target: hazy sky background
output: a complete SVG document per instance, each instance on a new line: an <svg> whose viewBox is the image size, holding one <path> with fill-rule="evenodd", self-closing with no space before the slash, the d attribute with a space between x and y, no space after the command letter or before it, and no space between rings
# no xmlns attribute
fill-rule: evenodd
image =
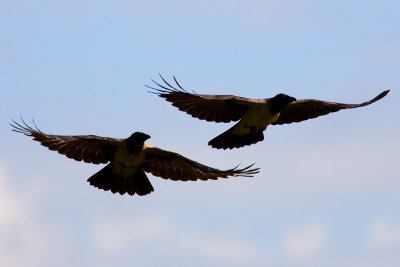
<svg viewBox="0 0 400 267"><path fill-rule="evenodd" d="M400 95L400 2L396 0L320 0L174 1L36 0L0 0L0 258L3 266L344 266L399 266L400 262L400 160ZM74 161L50 151L25 136L11 132L8 122L21 116L29 122L34 117L40 129L51 134L89 134L125 138L136 130L151 134L150 144L174 151L205 164L224 169L255 162L262 172L253 178L232 178L225 180L202 182L173 182L148 175L156 191L146 197L114 195L90 186L85 180L103 167ZM281 92L297 97L352 103L365 101L390 88L388 97L368 107L341 112L298 124L268 127L264 142L238 150L220 151L206 146L209 140L229 128L231 124L215 124L194 119L147 91L145 87L160 73L170 80L174 74L183 87L200 93L229 94L258 98L270 97Z"/></svg>

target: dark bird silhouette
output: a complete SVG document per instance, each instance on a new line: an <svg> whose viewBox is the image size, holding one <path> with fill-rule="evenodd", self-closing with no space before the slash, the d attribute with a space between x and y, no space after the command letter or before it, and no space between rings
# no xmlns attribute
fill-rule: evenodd
<svg viewBox="0 0 400 267"><path fill-rule="evenodd" d="M275 125L288 124L302 121L314 118L344 109L356 108L369 105L379 100L388 94L389 90L384 91L374 98L360 104L349 104L330 102L313 99L296 100L296 98L283 94L279 94L271 98L259 99L253 99L231 95L206 95L189 92L182 88L178 82L173 76L176 86L173 86L169 83L160 75L164 85L152 80L158 87L145 86L155 91L150 91L172 103L172 105L192 116L202 120L227 123L233 121L239 121L238 123L220 135L209 141L208 144L216 149L238 148L264 140L264 132L269 124Z"/></svg>
<svg viewBox="0 0 400 267"><path fill-rule="evenodd" d="M221 170L206 166L176 153L164 150L150 145L144 142L151 137L144 133L136 132L126 139L121 139L102 137L93 135L79 136L50 135L40 131L37 127L33 128L28 125L21 119L23 124L17 123L13 119L12 130L23 134L29 136L51 150L55 151L77 161L82 161L95 164L108 163L105 167L88 179L88 182L93 186L106 191L110 190L114 193L134 195L135 193L142 196L150 193L154 190L145 172L148 172L154 175L165 179L187 181L205 180L212 179L225 178L232 176L252 177L254 174L259 173L259 168L252 168L253 164L241 169L237 167L226 170Z"/></svg>

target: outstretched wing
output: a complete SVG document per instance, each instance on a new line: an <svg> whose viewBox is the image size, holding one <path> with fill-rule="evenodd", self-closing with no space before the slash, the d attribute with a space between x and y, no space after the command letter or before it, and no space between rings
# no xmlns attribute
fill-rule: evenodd
<svg viewBox="0 0 400 267"><path fill-rule="evenodd" d="M195 181L199 179L202 180L225 178L232 176L252 177L254 174L259 173L259 168L252 168L253 164L241 169L236 167L228 170L220 170L206 166L182 156L179 154L154 147L145 148L146 157L143 163L143 168L146 172L150 172L155 176L161 177L165 179L188 181L188 180Z"/></svg>
<svg viewBox="0 0 400 267"><path fill-rule="evenodd" d="M118 143L123 141L123 139L117 139L101 137L93 135L81 136L50 135L42 132L37 127L33 128L28 125L22 119L22 124L18 123L13 120L13 124L9 124L14 128L12 130L23 134L27 136L31 136L35 140L39 142L44 146L49 148L51 150L56 151L61 154L65 155L69 158L79 161L82 161L95 164L106 163L112 160L114 155L115 149Z"/></svg>
<svg viewBox="0 0 400 267"><path fill-rule="evenodd" d="M177 80L173 77L176 84L179 88L174 87L170 84L160 75L161 78L165 84L163 85L153 80L152 81L160 88L156 88L145 85L154 91L149 92L154 93L172 103L172 105L194 117L202 120L218 122L227 122L236 121L240 119L246 111L250 103L257 103L265 100L259 99L261 100L252 99L230 95L201 95L194 92L190 93L181 87Z"/></svg>
<svg viewBox="0 0 400 267"><path fill-rule="evenodd" d="M287 105L280 113L278 120L271 124L275 125L279 124L287 124L295 122L298 122L314 118L344 109L356 108L369 105L381 99L387 95L390 90L386 90L380 94L376 97L368 101L364 102L360 104L349 104L330 102L312 99L297 100Z"/></svg>

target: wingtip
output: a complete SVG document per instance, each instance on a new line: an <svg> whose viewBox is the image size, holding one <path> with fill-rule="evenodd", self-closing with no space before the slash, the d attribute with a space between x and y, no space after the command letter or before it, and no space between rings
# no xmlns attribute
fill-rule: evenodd
<svg viewBox="0 0 400 267"><path fill-rule="evenodd" d="M254 177L254 175L259 173L260 172L260 168L252 168L255 164L256 163L252 163L252 164L245 167L241 169L238 169L239 165L233 169L231 170L236 171L236 175L235 173L234 176L249 177Z"/></svg>
<svg viewBox="0 0 400 267"><path fill-rule="evenodd" d="M175 76L172 76L175 83L178 88L177 88L170 83L159 73L160 74L158 74L162 81L162 83L158 82L153 79L151 79L152 82L160 88L157 88L146 85L145 86L155 91L155 95L156 94L162 97L166 96L170 94L180 93L184 93L189 94L180 84L177 80Z"/></svg>
<svg viewBox="0 0 400 267"><path fill-rule="evenodd" d="M18 122L13 119L12 120L13 123L9 123L12 128L11 130L15 132L21 133L27 136L32 136L33 133L41 133L40 129L37 127L35 122L34 119L32 119L35 129L28 125L22 117L23 116L20 116L21 122Z"/></svg>
<svg viewBox="0 0 400 267"><path fill-rule="evenodd" d="M381 99L387 95L390 91L389 89L387 90L386 90L382 92L377 96L373 99L374 102Z"/></svg>

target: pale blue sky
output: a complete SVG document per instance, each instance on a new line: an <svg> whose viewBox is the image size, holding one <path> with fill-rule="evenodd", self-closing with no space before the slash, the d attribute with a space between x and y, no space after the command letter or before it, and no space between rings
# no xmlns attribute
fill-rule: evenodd
<svg viewBox="0 0 400 267"><path fill-rule="evenodd" d="M1 139L0 168L0 258L9 266L222 266L400 266L400 172L398 167L400 146L399 92L400 80L400 2L392 0L336 1L297 0L203 1L103 1L0 0L0 135ZM219 169L255 162L262 172L251 179L240 178L203 182L173 182L150 176L155 192L145 197L115 195L91 187L85 180L102 167L73 161L43 147L26 137L12 132L8 123L22 115L28 122L34 117L41 130L55 134L90 134L125 138L135 131L144 131L152 136L148 143L179 153ZM341 112L298 124L267 128L264 142L238 150L218 151L207 146L207 141L229 128L230 124L215 124L194 119L147 91L146 86L160 73L170 80L174 74L183 87L200 93L229 94L258 98L269 97L281 92L300 98L311 98L352 103L364 101L387 89L392 89L386 98L368 107Z"/></svg>

